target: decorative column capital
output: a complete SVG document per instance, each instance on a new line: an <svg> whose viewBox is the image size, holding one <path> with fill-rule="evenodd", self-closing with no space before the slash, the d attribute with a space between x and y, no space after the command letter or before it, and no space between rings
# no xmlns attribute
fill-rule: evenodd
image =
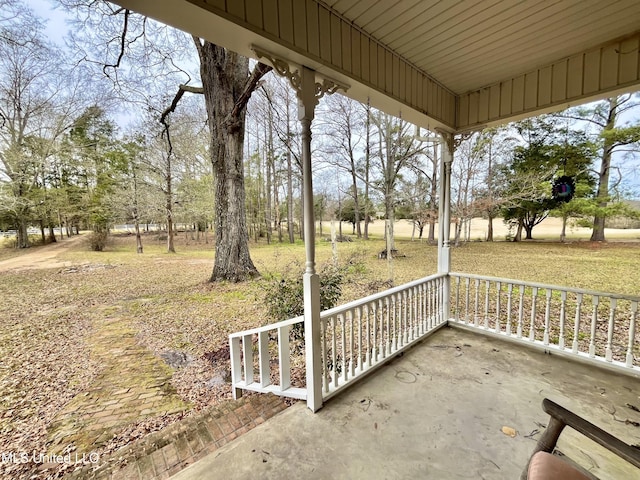
<svg viewBox="0 0 640 480"><path fill-rule="evenodd" d="M449 155L445 157L445 163L448 164L451 162L454 150L454 136L452 133L440 128L436 128L436 132L441 136L442 140L443 147L447 147Z"/></svg>
<svg viewBox="0 0 640 480"><path fill-rule="evenodd" d="M292 87L298 92L301 90L301 82L300 69L297 67L292 69L291 65L287 61L256 46L252 45L250 48L255 54L259 60L272 66L277 74L288 79Z"/></svg>
<svg viewBox="0 0 640 480"><path fill-rule="evenodd" d="M279 75L288 79L290 84L296 91L299 97L302 91L303 71L304 67L288 61L255 45L251 45L251 49L259 60L270 65L271 65ZM349 86L341 83L331 78L321 74L309 68L313 73L313 79L316 102L320 100L325 94L332 94L341 89L345 92L349 89Z"/></svg>

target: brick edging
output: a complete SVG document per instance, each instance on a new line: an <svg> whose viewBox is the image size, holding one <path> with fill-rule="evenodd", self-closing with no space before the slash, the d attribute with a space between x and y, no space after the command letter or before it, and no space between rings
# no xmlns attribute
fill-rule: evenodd
<svg viewBox="0 0 640 480"><path fill-rule="evenodd" d="M68 474L64 477L70 480L159 480L166 479L246 432L285 409L287 405L282 398L272 394L250 394L238 400L230 400L202 412L195 414L119 449L100 461L100 465L96 467L89 465Z"/></svg>

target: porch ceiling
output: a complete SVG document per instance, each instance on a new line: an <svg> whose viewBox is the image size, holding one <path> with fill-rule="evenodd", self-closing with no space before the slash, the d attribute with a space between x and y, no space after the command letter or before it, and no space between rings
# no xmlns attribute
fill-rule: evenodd
<svg viewBox="0 0 640 480"><path fill-rule="evenodd" d="M444 128L451 131L462 131L533 115L620 92L640 89L640 2L633 0L268 0L174 0L165 3L153 0L115 0L119 4L178 27L245 55L255 57L250 45L256 45L290 61L307 66L350 85L348 95L361 101L369 100L375 106L424 126Z"/></svg>

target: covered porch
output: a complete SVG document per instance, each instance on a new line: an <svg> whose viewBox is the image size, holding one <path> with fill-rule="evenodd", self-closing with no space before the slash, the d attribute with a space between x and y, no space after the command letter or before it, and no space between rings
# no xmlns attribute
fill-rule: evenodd
<svg viewBox="0 0 640 480"><path fill-rule="evenodd" d="M455 135L640 88L640 9L635 1L608 2L573 0L554 2L463 2L411 1L394 3L370 0L330 1L306 0L182 1L118 0L121 4L273 66L297 91L301 124L306 258L305 316L230 335L234 395L248 390L305 399L313 415L299 404L176 478L198 478L215 468L216 476L290 478L295 477L336 478L430 476L434 478L517 478L535 442L528 440L548 422L539 405L548 395L633 444L639 439L627 422L628 405L639 404L640 337L636 332L639 297L450 272L450 169L454 158ZM441 148L438 273L321 313L316 270L311 145L311 126L319 97L338 91L431 131ZM590 470L603 463L590 447L571 456L584 458ZM306 366L306 382L292 383L291 366L297 359ZM304 349L290 340L291 328L304 324ZM501 433L501 426L516 428L515 439ZM632 478L626 473L601 478Z"/></svg>
<svg viewBox="0 0 640 480"><path fill-rule="evenodd" d="M452 322L452 327L442 328L402 356L391 359L383 369L327 402L322 410L314 415L300 402L175 476L179 480L205 478L213 472L222 478L416 478L452 479L473 478L496 479L518 478L549 419L540 406L542 399L547 397L571 409L632 445L640 442L640 432L629 421L640 422L640 414L628 407L640 403L637 377L616 374L493 338L460 329ZM635 479L638 470L566 428L557 445L562 452L602 479ZM513 438L502 432L502 427L511 427L518 433Z"/></svg>

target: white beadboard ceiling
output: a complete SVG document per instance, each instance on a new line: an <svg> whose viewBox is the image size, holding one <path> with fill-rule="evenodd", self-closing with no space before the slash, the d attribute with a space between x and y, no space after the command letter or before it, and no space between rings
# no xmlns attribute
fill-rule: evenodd
<svg viewBox="0 0 640 480"><path fill-rule="evenodd" d="M457 94L461 94L535 69L541 66L586 50L603 43L640 31L640 0L322 0L325 5Z"/></svg>
<svg viewBox="0 0 640 480"><path fill-rule="evenodd" d="M304 65L349 87L346 95L418 124L454 131L468 131L640 89L640 0L165 0L113 0L120 4L247 56L257 58L254 46L277 56L291 65Z"/></svg>

